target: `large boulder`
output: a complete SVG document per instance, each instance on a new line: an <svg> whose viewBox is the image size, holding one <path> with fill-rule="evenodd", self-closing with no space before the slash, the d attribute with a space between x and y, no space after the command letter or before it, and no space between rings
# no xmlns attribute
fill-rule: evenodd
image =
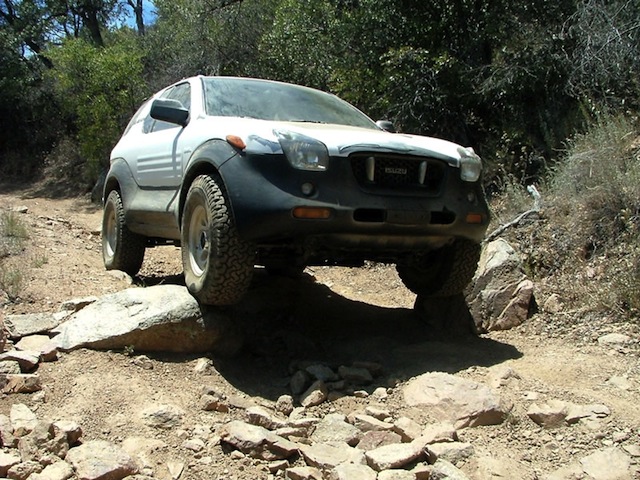
<svg viewBox="0 0 640 480"><path fill-rule="evenodd" d="M478 332L483 333L490 331L510 329L521 324L528 318L534 298L533 293L534 287L532 281L528 279L525 273L521 259L515 250L504 239L498 239L491 242L484 247L477 270L466 297L468 306Z"/></svg>
<svg viewBox="0 0 640 480"><path fill-rule="evenodd" d="M74 314L51 332L57 335L52 339L60 350L68 351L83 347L99 349L116 349L133 348L137 351L189 352L208 352L215 350L221 339L232 330L229 318L217 309L201 307L184 286L162 285L146 288L133 288L105 296Z"/></svg>

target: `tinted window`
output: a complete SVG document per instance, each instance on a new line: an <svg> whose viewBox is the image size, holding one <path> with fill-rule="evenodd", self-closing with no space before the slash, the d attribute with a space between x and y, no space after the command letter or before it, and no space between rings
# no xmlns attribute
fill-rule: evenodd
<svg viewBox="0 0 640 480"><path fill-rule="evenodd" d="M374 129L378 129L372 121L353 106L333 95L305 87L261 80L217 77L218 78L204 78L205 106L207 114L213 116L222 116L245 117L266 120L293 121L349 125Z"/></svg>
<svg viewBox="0 0 640 480"><path fill-rule="evenodd" d="M171 99L179 101L188 110L190 110L191 100L191 89L189 83L183 83L166 90L161 96L161 98ZM154 120L149 117L148 118L152 124L149 130L154 132L172 128L180 128L180 126L172 123ZM145 121L145 132L150 131L146 129L147 126Z"/></svg>

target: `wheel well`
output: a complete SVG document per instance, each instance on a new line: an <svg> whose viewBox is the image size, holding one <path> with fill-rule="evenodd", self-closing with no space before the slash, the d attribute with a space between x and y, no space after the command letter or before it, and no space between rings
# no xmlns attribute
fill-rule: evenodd
<svg viewBox="0 0 640 480"><path fill-rule="evenodd" d="M219 177L218 172L214 165L205 160L200 162L188 171L183 181L180 193L178 217L178 224L182 225L182 220L184 205L190 187L195 178L201 175L215 175Z"/></svg>
<svg viewBox="0 0 640 480"><path fill-rule="evenodd" d="M108 179L106 183L105 184L103 194L103 199L106 200L106 198L111 191L115 190L121 193L121 188L119 183L116 178L111 177L113 178Z"/></svg>

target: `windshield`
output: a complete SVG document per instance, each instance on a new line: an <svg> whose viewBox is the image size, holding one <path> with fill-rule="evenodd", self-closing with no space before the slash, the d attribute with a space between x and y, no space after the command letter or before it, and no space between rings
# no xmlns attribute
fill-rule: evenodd
<svg viewBox="0 0 640 480"><path fill-rule="evenodd" d="M211 116L245 117L266 120L336 124L378 129L376 125L364 114L346 102L333 95L305 87L290 84L253 79L222 77L203 78L206 112Z"/></svg>

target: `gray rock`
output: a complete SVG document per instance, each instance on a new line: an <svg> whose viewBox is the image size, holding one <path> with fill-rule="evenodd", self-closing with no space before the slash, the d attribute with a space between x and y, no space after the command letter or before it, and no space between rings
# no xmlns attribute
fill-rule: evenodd
<svg viewBox="0 0 640 480"><path fill-rule="evenodd" d="M433 466L430 478L430 480L470 480L464 473L449 462L445 460L437 460Z"/></svg>
<svg viewBox="0 0 640 480"><path fill-rule="evenodd" d="M82 429L79 424L74 421L66 420L61 420L53 423L54 434L57 436L60 433L64 434L66 438L68 444L73 447L77 444L82 436Z"/></svg>
<svg viewBox="0 0 640 480"><path fill-rule="evenodd" d="M325 382L330 382L338 380L338 376L332 369L325 365L321 364L314 364L306 367L304 370L317 380L321 380Z"/></svg>
<svg viewBox="0 0 640 480"><path fill-rule="evenodd" d="M331 472L329 478L331 480L376 480L378 473L366 465L364 465L346 463L336 466Z"/></svg>
<svg viewBox="0 0 640 480"><path fill-rule="evenodd" d="M630 470L631 464L631 458L620 449L616 447L613 447L597 451L588 456L581 459L580 462L584 472L590 478L597 480L621 480L631 478L631 474Z"/></svg>
<svg viewBox="0 0 640 480"><path fill-rule="evenodd" d="M332 413L327 415L319 422L310 438L314 442L320 443L339 442L344 442L351 446L355 446L360 440L362 433L358 428L346 422L346 419L344 415Z"/></svg>
<svg viewBox="0 0 640 480"><path fill-rule="evenodd" d="M7 315L4 320L5 325L10 339L18 339L30 335L50 331L59 325L66 316L59 314L40 313L36 314Z"/></svg>
<svg viewBox="0 0 640 480"><path fill-rule="evenodd" d="M520 257L510 245L503 239L497 239L486 245L483 249L477 270L467 296L467 303L478 332L484 332L509 329L521 324L526 320L533 297L533 283L526 278Z"/></svg>
<svg viewBox="0 0 640 480"><path fill-rule="evenodd" d="M343 463L365 464L362 451L351 447L345 443L318 443L310 446L302 445L300 451L307 464L325 470L330 470Z"/></svg>
<svg viewBox="0 0 640 480"><path fill-rule="evenodd" d="M598 338L598 342L600 345L611 346L624 346L632 343L632 339L630 336L618 333L612 333L610 334L604 335Z"/></svg>
<svg viewBox="0 0 640 480"><path fill-rule="evenodd" d="M52 331L58 334L53 340L60 350L68 351L83 347L89 347L99 349L120 349L133 346L136 351L191 352L210 352L231 328L228 317L214 309L203 311L185 287L173 285L161 285L147 288L133 288L104 296L73 315L66 321Z"/></svg>
<svg viewBox="0 0 640 480"><path fill-rule="evenodd" d="M293 412L294 408L293 398L289 395L281 395L277 400L275 406L275 410L280 413L284 415L289 416Z"/></svg>
<svg viewBox="0 0 640 480"><path fill-rule="evenodd" d="M221 441L232 446L243 453L252 457L270 461L285 459L290 457L298 451L297 445L275 434L264 428L239 421L232 421L222 427L220 434Z"/></svg>
<svg viewBox="0 0 640 480"><path fill-rule="evenodd" d="M365 455L368 465L376 471L380 471L404 467L420 458L422 451L413 444L408 444L395 444L383 446L365 453Z"/></svg>
<svg viewBox="0 0 640 480"><path fill-rule="evenodd" d="M17 350L12 350L7 352L0 354L0 361L13 361L19 364L20 371L16 373L25 372L29 372L35 369L39 362L39 355L34 352L23 351Z"/></svg>
<svg viewBox="0 0 640 480"><path fill-rule="evenodd" d="M295 395L299 395L303 393L308 387L310 383L311 377L306 371L298 370L292 376L290 380L290 384L291 392Z"/></svg>
<svg viewBox="0 0 640 480"><path fill-rule="evenodd" d="M406 417L400 417L394 422L393 427L393 431L399 434L404 442L409 442L419 437L422 432L422 426L418 423Z"/></svg>
<svg viewBox="0 0 640 480"><path fill-rule="evenodd" d="M417 438L413 440L413 443L417 445L422 449L431 444L441 442L451 442L458 441L458 436L455 427L451 424L443 421L442 423L432 424L425 427Z"/></svg>
<svg viewBox="0 0 640 480"><path fill-rule="evenodd" d="M20 365L17 361L13 360L0 360L0 375L15 374L21 374L21 369Z"/></svg>
<svg viewBox="0 0 640 480"><path fill-rule="evenodd" d="M421 405L452 421L457 428L499 424L503 422L511 408L501 400L500 396L482 384L441 372L435 372L422 375L411 380L403 389L404 398L406 403L411 406Z"/></svg>
<svg viewBox="0 0 640 480"><path fill-rule="evenodd" d="M122 449L108 442L100 440L93 440L85 443L77 447L70 449L65 459L75 470L78 477L83 480L120 480L130 475L138 474L138 468L132 458Z"/></svg>
<svg viewBox="0 0 640 480"><path fill-rule="evenodd" d="M156 428L167 429L178 427L182 422L185 412L180 408L170 405L155 405L144 409L141 413L141 418L145 424Z"/></svg>
<svg viewBox="0 0 640 480"><path fill-rule="evenodd" d="M427 446L428 457L429 463L433 464L439 459L447 460L449 462L455 465L462 461L466 460L474 455L474 448L470 443L456 442L441 442L437 443L434 443Z"/></svg>

